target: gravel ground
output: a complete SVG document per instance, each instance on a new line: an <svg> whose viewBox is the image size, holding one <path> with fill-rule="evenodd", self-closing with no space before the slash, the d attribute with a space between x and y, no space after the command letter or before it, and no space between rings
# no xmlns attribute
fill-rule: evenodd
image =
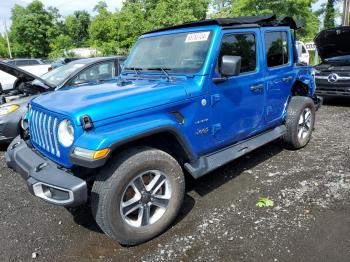
<svg viewBox="0 0 350 262"><path fill-rule="evenodd" d="M350 253L350 176L350 99L332 99L317 112L317 121L312 141L306 148L298 151L284 150L278 141L262 148L196 181L188 180L188 190L182 210L174 225L166 233L147 243L134 247L124 247L110 240L98 230L87 208L78 209L70 212L63 208L50 205L32 196L27 192L25 184L20 177L5 166L4 154L0 151L0 237L0 261L186 261L348 261ZM268 197L274 201L274 207L256 208L256 203L260 197Z"/></svg>

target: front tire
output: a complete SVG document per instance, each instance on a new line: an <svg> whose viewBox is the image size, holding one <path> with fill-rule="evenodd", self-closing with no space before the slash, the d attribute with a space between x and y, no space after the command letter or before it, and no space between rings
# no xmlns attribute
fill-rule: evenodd
<svg viewBox="0 0 350 262"><path fill-rule="evenodd" d="M118 157L111 160L100 172L93 185L91 199L92 213L98 225L108 236L122 244L129 245L135 245L150 240L161 233L168 228L177 215L182 204L185 190L184 176L181 168L177 161L170 155L160 150L146 147L141 147L132 150L128 150Z"/></svg>
<svg viewBox="0 0 350 262"><path fill-rule="evenodd" d="M312 99L308 97L296 96L292 97L288 105L287 111L286 124L287 131L283 138L287 148L294 149L299 149L305 146L309 143L314 128L315 120L315 105Z"/></svg>

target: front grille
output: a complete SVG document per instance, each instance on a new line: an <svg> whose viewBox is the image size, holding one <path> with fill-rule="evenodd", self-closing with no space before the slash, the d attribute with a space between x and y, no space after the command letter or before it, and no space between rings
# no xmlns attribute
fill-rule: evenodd
<svg viewBox="0 0 350 262"><path fill-rule="evenodd" d="M29 114L29 125L30 135L32 142L43 150L48 152L57 157L60 157L61 154L60 151L57 138L57 131L59 118L58 117L42 111L30 107Z"/></svg>
<svg viewBox="0 0 350 262"><path fill-rule="evenodd" d="M325 76L327 77L333 73L335 73L340 77L350 77L350 73L346 71L320 71L322 72L318 72L317 75L318 76Z"/></svg>

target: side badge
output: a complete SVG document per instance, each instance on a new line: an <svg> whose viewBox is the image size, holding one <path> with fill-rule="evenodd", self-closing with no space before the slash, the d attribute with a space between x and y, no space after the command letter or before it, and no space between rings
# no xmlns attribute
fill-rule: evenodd
<svg viewBox="0 0 350 262"><path fill-rule="evenodd" d="M202 99L201 101L201 105L204 106L206 106L207 102L207 100L206 99Z"/></svg>

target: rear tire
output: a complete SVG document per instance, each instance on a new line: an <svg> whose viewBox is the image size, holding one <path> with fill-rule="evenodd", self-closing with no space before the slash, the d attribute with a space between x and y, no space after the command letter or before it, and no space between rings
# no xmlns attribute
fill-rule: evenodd
<svg viewBox="0 0 350 262"><path fill-rule="evenodd" d="M184 176L181 168L177 161L170 155L160 150L146 147L139 147L125 152L112 160L101 170L93 185L91 196L91 205L93 215L98 225L108 236L122 244L127 245L135 245L150 240L161 233L168 228L177 215L182 204L185 190L185 185Z"/></svg>
<svg viewBox="0 0 350 262"><path fill-rule="evenodd" d="M285 123L287 130L286 134L282 137L288 149L299 149L307 145L311 138L314 127L315 121L315 111L316 111L314 103L312 99L308 97L295 96L291 98L291 99L288 105L287 112L286 123Z"/></svg>

